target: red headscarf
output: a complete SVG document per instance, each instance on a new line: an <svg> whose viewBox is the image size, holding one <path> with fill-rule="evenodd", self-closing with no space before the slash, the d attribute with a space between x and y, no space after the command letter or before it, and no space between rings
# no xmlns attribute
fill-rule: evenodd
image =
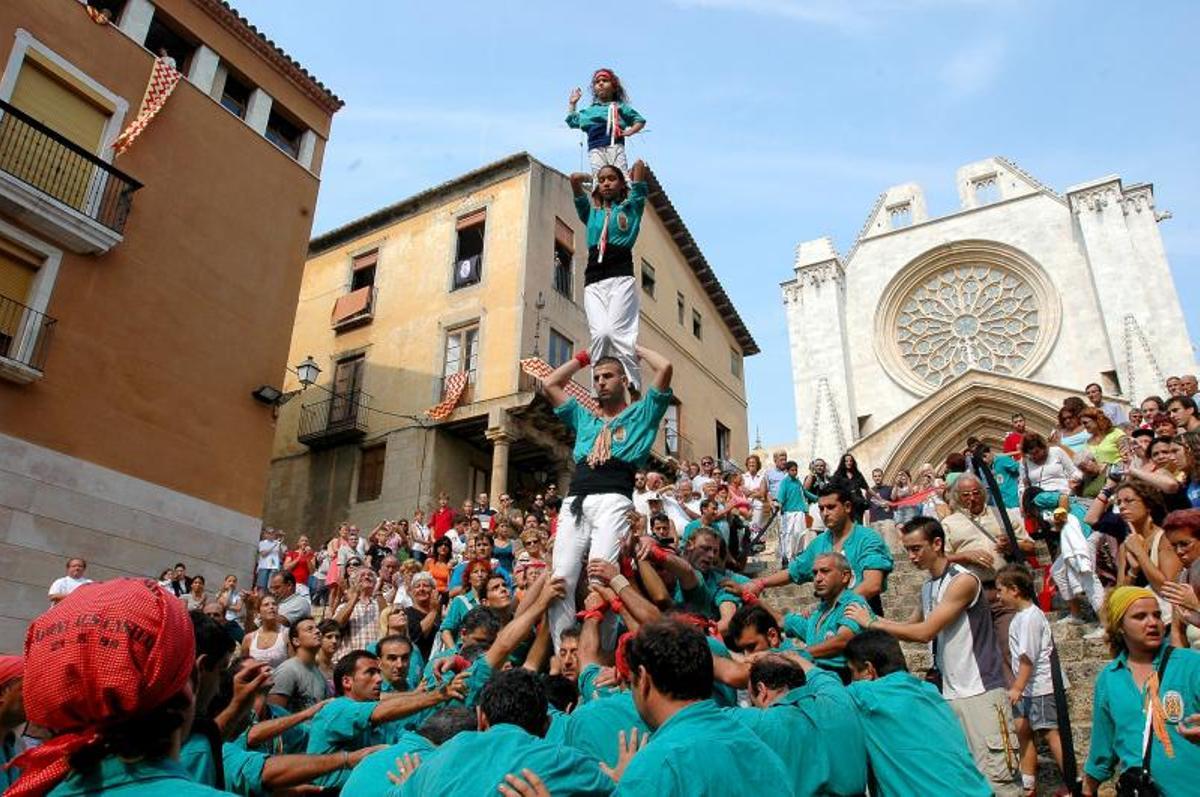
<svg viewBox="0 0 1200 797"><path fill-rule="evenodd" d="M82 586L30 624L25 645L24 706L28 722L49 728L57 734L47 742L18 756L12 763L22 774L6 793L6 797L39 797L52 789L69 771L68 757L101 739L104 725L148 713L181 691L187 684L195 663L194 631L183 603L150 579L121 579Z"/></svg>
<svg viewBox="0 0 1200 797"><path fill-rule="evenodd" d="M11 681L22 677L24 666L24 657L13 655L0 656L0 688L4 687Z"/></svg>

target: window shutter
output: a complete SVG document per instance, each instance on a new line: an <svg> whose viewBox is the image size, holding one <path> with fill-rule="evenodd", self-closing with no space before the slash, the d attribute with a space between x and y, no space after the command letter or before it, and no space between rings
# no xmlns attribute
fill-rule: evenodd
<svg viewBox="0 0 1200 797"><path fill-rule="evenodd" d="M486 209L480 209L458 218L456 224L456 230L462 230L475 226L484 222L486 215Z"/></svg>
<svg viewBox="0 0 1200 797"><path fill-rule="evenodd" d="M332 315L332 321L335 325L369 309L372 291L372 286L367 286L337 298Z"/></svg>
<svg viewBox="0 0 1200 797"><path fill-rule="evenodd" d="M556 243L561 246L574 253L574 231L562 220L556 217L555 239Z"/></svg>
<svg viewBox="0 0 1200 797"><path fill-rule="evenodd" d="M353 257L352 262L352 270L356 271L377 265L378 255L378 248L369 252Z"/></svg>

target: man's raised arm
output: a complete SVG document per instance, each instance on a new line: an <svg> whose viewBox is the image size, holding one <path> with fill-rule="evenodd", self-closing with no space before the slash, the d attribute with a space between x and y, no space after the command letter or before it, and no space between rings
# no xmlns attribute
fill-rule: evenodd
<svg viewBox="0 0 1200 797"><path fill-rule="evenodd" d="M639 345L635 348L637 354L654 373L654 378L652 384L658 391L665 391L669 389L673 372L673 366L664 356L655 351Z"/></svg>

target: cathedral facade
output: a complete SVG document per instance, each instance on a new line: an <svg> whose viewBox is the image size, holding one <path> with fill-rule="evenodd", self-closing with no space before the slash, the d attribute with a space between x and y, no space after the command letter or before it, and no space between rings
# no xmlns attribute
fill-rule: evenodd
<svg viewBox="0 0 1200 797"><path fill-rule="evenodd" d="M1125 185L1118 176L1103 177L1057 193L1006 159L993 157L960 168L956 174L960 209L931 219L920 185L902 184L881 194L851 249L841 257L828 237L804 242L797 247L793 278L782 284L791 348L798 442L788 450L794 459L826 458L833 465L841 452L851 451L865 466L884 467L889 477L963 448L968 434L999 444L1015 411L1025 414L1031 430L1049 431L1064 396L1082 395L1085 384L1099 382L1107 396L1124 403L1163 393L1167 375L1194 371L1195 360L1158 227L1170 215L1157 212L1151 184Z"/></svg>

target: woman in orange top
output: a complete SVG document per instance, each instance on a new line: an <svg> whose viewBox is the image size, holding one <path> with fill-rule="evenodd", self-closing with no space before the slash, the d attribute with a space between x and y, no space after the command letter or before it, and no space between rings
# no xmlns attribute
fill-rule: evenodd
<svg viewBox="0 0 1200 797"><path fill-rule="evenodd" d="M437 590L441 596L441 602L445 604L448 594L448 583L452 568L452 544L448 538L442 538L435 542L432 555L425 563L425 570L433 576Z"/></svg>

